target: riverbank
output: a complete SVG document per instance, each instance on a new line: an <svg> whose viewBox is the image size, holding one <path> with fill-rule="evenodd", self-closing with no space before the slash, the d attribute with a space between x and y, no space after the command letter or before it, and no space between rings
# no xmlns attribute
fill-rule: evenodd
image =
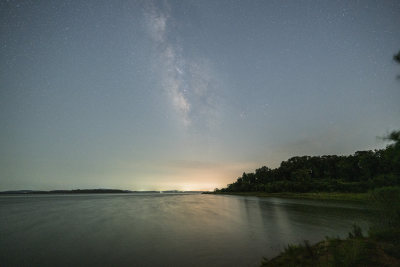
<svg viewBox="0 0 400 267"><path fill-rule="evenodd" d="M203 194L229 195L249 196L264 197L272 197L291 198L302 199L325 200L335 200L358 201L367 201L369 197L369 193L353 193L331 192L321 192L299 193L293 193L289 192L279 193L255 192L205 192Z"/></svg>
<svg viewBox="0 0 400 267"><path fill-rule="evenodd" d="M368 231L368 235L364 237L360 227L353 224L353 231L349 233L347 239L329 238L312 246L306 241L299 245L288 245L282 253L276 257L270 260L265 259L262 263L262 266L400 266L400 187L385 187L371 191L368 197L377 209L375 210L376 216L374 223Z"/></svg>
<svg viewBox="0 0 400 267"><path fill-rule="evenodd" d="M299 245L290 245L285 248L285 251L276 257L270 260L264 259L261 265L263 267L291 266L372 266L400 266L400 259L395 257L390 251L391 244L384 242L380 242L371 238L359 237L351 237L353 238L341 239L331 239L329 238L314 245L309 245L307 241Z"/></svg>

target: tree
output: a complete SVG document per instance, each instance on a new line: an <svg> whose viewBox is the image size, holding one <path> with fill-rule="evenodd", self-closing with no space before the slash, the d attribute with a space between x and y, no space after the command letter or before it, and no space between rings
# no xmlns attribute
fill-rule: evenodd
<svg viewBox="0 0 400 267"><path fill-rule="evenodd" d="M398 53L393 56L393 60L398 63L400 64L400 50ZM397 78L400 79L400 75L397 75Z"/></svg>
<svg viewBox="0 0 400 267"><path fill-rule="evenodd" d="M393 56L394 61L395 61L400 64L400 50L398 53Z"/></svg>

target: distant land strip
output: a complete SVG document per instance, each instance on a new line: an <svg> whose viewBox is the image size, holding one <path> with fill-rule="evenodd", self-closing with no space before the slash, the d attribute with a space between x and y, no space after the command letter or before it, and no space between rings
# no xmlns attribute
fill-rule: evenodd
<svg viewBox="0 0 400 267"><path fill-rule="evenodd" d="M229 195L247 196L264 197L290 198L301 199L324 200L334 200L357 201L369 201L370 193L355 193L333 192L307 192L303 193L285 192L274 193L262 192L205 192L203 194Z"/></svg>
<svg viewBox="0 0 400 267"><path fill-rule="evenodd" d="M177 190L157 191L136 191L116 189L76 189L72 190L52 190L48 191L40 190L14 190L4 191L0 192L0 194L4 195L11 194L11 195L18 194L91 194L114 193L161 193L159 194L166 193L201 193L204 191L181 191Z"/></svg>

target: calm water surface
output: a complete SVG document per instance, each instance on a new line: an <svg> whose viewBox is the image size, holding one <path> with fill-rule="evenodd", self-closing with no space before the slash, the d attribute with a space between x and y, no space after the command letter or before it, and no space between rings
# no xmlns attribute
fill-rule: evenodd
<svg viewBox="0 0 400 267"><path fill-rule="evenodd" d="M282 248L289 243L296 243L305 240L316 242L327 236L345 236L355 221L366 229L370 218L369 210L361 204L348 202L341 202L231 196L190 194L110 194L94 195L83 195L0 196L0 266L86 266L90 265L103 266L258 266L263 256L270 257L277 255Z"/></svg>

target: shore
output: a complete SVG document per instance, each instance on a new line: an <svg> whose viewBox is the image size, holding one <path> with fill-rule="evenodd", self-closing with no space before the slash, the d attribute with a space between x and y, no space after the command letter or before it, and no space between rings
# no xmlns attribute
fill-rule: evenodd
<svg viewBox="0 0 400 267"><path fill-rule="evenodd" d="M386 242L380 242L371 238L361 237L343 239L330 238L310 246L308 242L297 245L288 245L280 255L269 260L264 258L261 264L262 267L295 266L362 266L366 267L383 266L400 266L400 259L394 256L393 253L389 253L391 246Z"/></svg>
<svg viewBox="0 0 400 267"><path fill-rule="evenodd" d="M353 193L331 192L326 192L294 193L289 192L279 193L255 192L205 192L203 194L227 195L249 196L264 197L272 197L289 198L302 199L325 200L336 200L357 201L367 201L370 193Z"/></svg>

